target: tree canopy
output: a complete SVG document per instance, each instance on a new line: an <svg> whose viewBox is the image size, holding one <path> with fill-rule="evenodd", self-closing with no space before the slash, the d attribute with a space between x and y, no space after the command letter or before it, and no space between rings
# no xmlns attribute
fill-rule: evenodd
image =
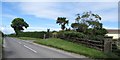
<svg viewBox="0 0 120 60"><path fill-rule="evenodd" d="M13 20L11 26L14 30L17 36L18 34L18 33L23 31L25 26L25 28L29 27L29 25L25 22L23 18L16 18L14 19Z"/></svg>
<svg viewBox="0 0 120 60"><path fill-rule="evenodd" d="M61 25L61 29L63 30L67 27L64 26L67 24L68 26L69 20L66 19L66 17L58 17L56 23L60 25Z"/></svg>
<svg viewBox="0 0 120 60"><path fill-rule="evenodd" d="M99 22L101 21L99 20L103 19L97 14L95 14L90 11L91 12L84 12L83 15L82 13L80 17L80 14L76 14L77 16L75 20L75 23L72 23L71 26L73 29L79 32L87 33L91 32L93 33L91 34L97 35L95 34L102 35L103 35L107 33L107 30L102 27L103 24ZM89 31L90 32L88 32L88 31Z"/></svg>

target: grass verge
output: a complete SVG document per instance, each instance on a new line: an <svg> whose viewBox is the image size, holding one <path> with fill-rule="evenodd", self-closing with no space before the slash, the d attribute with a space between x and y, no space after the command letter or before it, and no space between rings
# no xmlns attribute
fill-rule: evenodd
<svg viewBox="0 0 120 60"><path fill-rule="evenodd" d="M2 39L0 39L0 44L2 44Z"/></svg>
<svg viewBox="0 0 120 60"><path fill-rule="evenodd" d="M17 37L17 38L25 40L39 40L37 38L25 37Z"/></svg>

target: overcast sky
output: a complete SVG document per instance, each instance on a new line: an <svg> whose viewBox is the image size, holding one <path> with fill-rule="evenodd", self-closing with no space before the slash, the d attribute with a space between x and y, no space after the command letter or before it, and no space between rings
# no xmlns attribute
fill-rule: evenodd
<svg viewBox="0 0 120 60"><path fill-rule="evenodd" d="M67 17L68 20L69 18L70 23L68 27L70 27L70 25L73 21L74 23L75 16L76 18L75 14L79 13L82 14L84 12L91 11L96 14L100 15L102 18L101 22L103 23L103 27L109 29L118 29L118 0L109 0L109 3L108 0L99 0L95 1L91 0L86 1L82 0L81 1L77 0L73 1L74 0L69 0L69 3L68 0L64 1L65 0L46 0L42 1L38 0L30 0L32 1L24 0L3 0L1 4L0 5L2 12L0 12L2 15L2 16L0 15L3 18L1 19L0 20L0 28L1 26L0 30L1 30L5 33L7 34L14 33L14 31L10 26L12 20L17 17L23 18L30 26L31 27L27 27L29 28L24 30L27 31L42 31L42 30L46 31L48 27L49 28L52 30L60 30L60 27L57 23L56 25L56 21L57 17ZM78 2L75 2L76 1Z"/></svg>

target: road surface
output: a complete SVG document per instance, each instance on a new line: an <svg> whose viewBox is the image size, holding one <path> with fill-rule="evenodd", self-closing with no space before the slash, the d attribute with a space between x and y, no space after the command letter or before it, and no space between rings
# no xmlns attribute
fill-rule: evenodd
<svg viewBox="0 0 120 60"><path fill-rule="evenodd" d="M41 45L40 45L33 43L28 42L23 40L19 40L14 38L6 37L4 40L5 44L4 42L4 58L85 58L85 56L78 55L73 53L69 53L64 51L53 48L48 47Z"/></svg>

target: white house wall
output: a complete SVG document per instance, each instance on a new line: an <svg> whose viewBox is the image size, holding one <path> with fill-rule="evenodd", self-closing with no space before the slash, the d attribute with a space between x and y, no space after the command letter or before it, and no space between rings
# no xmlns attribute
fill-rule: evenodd
<svg viewBox="0 0 120 60"><path fill-rule="evenodd" d="M112 36L113 36L113 39L118 39L120 36L120 34L107 34L105 35Z"/></svg>

